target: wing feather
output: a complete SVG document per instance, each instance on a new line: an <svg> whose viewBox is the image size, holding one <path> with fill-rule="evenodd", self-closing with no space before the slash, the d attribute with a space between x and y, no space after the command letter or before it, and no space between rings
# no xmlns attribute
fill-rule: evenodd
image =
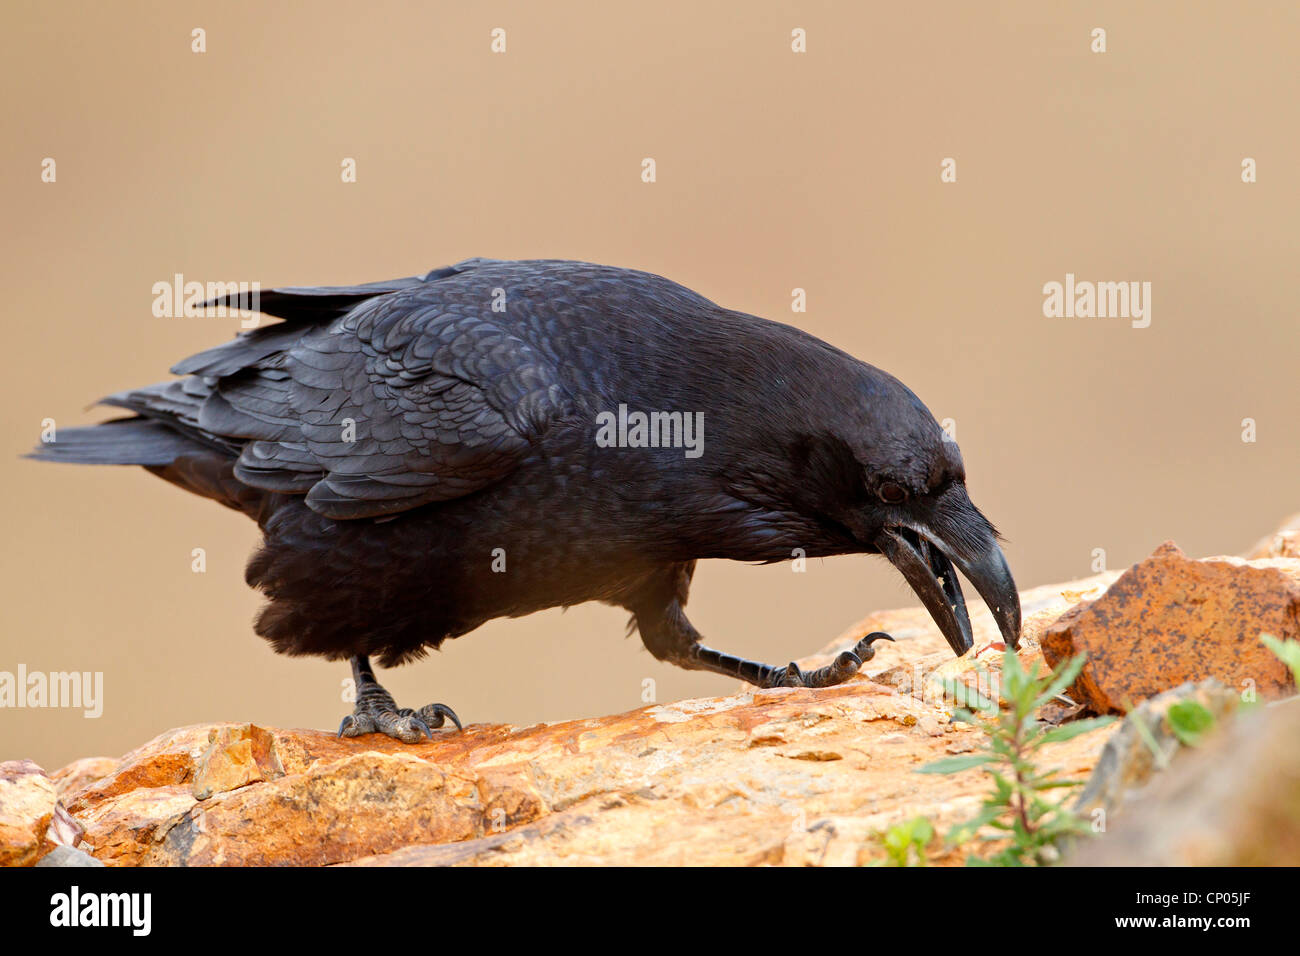
<svg viewBox="0 0 1300 956"><path fill-rule="evenodd" d="M416 277L358 286L280 289L262 295L261 310L286 320L240 333L234 340L180 361L172 370L185 378L109 396L103 403L125 408L232 454L234 479L255 489L306 496L306 504L325 516L343 519L386 516L432 502L454 499L495 483L517 468L548 428L569 415L572 401L553 362L543 357L506 316L491 312L491 283L476 282L476 269L493 260L469 260ZM159 444L149 460L164 459L172 447L147 429L130 433Z"/></svg>

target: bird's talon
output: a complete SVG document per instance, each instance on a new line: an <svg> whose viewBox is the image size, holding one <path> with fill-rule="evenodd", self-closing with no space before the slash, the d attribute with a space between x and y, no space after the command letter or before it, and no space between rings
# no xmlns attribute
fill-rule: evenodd
<svg viewBox="0 0 1300 956"><path fill-rule="evenodd" d="M417 711L411 708L398 708L390 695L372 680L360 680L356 708L353 713L344 717L339 728L338 737L356 737L364 734L378 732L407 744L414 744L435 738L434 729L442 726L449 716L460 730L461 724L454 712L443 704L429 704Z"/></svg>
<svg viewBox="0 0 1300 956"><path fill-rule="evenodd" d="M344 717L340 725L338 735L339 739L344 737L351 738L372 732L376 729L375 721L369 714L362 712L355 712Z"/></svg>
<svg viewBox="0 0 1300 956"><path fill-rule="evenodd" d="M441 703L428 704L420 710L419 715L433 728L439 728L443 726L446 719L450 719L455 725L458 730L464 730L461 721L452 709Z"/></svg>
<svg viewBox="0 0 1300 956"><path fill-rule="evenodd" d="M872 632L861 639L855 649L855 653L859 656L864 663L874 658L876 650L872 645L879 640L887 640L891 642L895 642L893 637L885 632Z"/></svg>

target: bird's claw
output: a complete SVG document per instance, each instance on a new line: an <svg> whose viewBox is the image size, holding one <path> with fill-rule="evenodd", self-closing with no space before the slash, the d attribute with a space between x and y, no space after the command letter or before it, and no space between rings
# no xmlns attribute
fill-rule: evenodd
<svg viewBox="0 0 1300 956"><path fill-rule="evenodd" d="M418 716L427 724L427 728L439 728L443 726L446 719L450 719L455 725L458 730L463 730L461 721L452 709L442 703L433 703L425 706L418 711ZM430 738L432 734L430 730Z"/></svg>
<svg viewBox="0 0 1300 956"><path fill-rule="evenodd" d="M433 737L432 729L427 722L415 714L405 716L405 718L411 728L415 729L418 733L417 739L423 739L426 737L431 740Z"/></svg>
<svg viewBox="0 0 1300 956"><path fill-rule="evenodd" d="M442 704L428 704L418 712L408 708L399 709L380 703L370 702L359 702L356 710L342 719L337 737L354 737L377 732L409 744L418 743L426 739L434 739L433 729L442 726L449 717L458 729L464 729L454 711Z"/></svg>
<svg viewBox="0 0 1300 956"><path fill-rule="evenodd" d="M893 637L889 634L885 632L871 632L859 641L855 648L853 653L860 657L864 663L872 659L875 655L874 642L883 639L891 642L895 642Z"/></svg>
<svg viewBox="0 0 1300 956"><path fill-rule="evenodd" d="M874 642L881 639L893 641L892 637L884 632L872 632L858 642L853 650L841 652L832 664L804 673L795 662L776 670L764 686L771 687L801 687L820 688L833 686L843 683L856 674L864 663L875 656Z"/></svg>

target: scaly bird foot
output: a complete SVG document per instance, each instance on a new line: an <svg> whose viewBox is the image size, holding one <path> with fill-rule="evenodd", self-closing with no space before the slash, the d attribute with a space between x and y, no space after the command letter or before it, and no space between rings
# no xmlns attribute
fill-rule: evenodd
<svg viewBox="0 0 1300 956"><path fill-rule="evenodd" d="M418 743L426 738L433 739L432 731L443 726L448 717L459 729L463 729L458 716L446 705L439 703L429 704L417 711L409 708L398 708L391 694L375 681L358 683L356 705L353 713L343 718L338 733L339 737L354 737L377 732L409 744Z"/></svg>
<svg viewBox="0 0 1300 956"><path fill-rule="evenodd" d="M894 640L889 634L882 632L872 632L858 642L853 650L843 652L830 664L810 672L803 672L794 661L782 668L777 668L762 686L767 687L801 687L820 688L833 686L843 683L856 674L864 663L874 658L875 650L871 645L879 639Z"/></svg>

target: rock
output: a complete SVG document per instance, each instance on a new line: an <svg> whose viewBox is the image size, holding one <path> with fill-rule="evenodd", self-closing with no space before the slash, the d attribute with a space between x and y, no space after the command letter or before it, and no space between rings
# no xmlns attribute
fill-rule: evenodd
<svg viewBox="0 0 1300 956"><path fill-rule="evenodd" d="M1184 701L1194 701L1203 706L1219 724L1230 718L1241 703L1240 694L1210 678L1200 684L1186 684L1147 700L1131 713L1107 742L1092 774L1075 803L1076 812L1092 817L1100 809L1107 820L1128 801L1132 795L1148 784L1155 774L1164 769L1184 746L1167 721L1169 707Z"/></svg>
<svg viewBox="0 0 1300 956"><path fill-rule="evenodd" d="M188 786L193 779L195 763L210 744L209 737L213 728L206 726L182 728L165 733L120 759L112 772L68 794L68 809L76 815L87 808L102 805L106 799L125 793L184 784ZM221 724L216 727L235 727L243 725Z"/></svg>
<svg viewBox="0 0 1300 956"><path fill-rule="evenodd" d="M119 764L118 759L105 757L91 757L78 759L50 775L56 786L60 798L73 793L99 780L113 772Z"/></svg>
<svg viewBox="0 0 1300 956"><path fill-rule="evenodd" d="M972 728L949 725L944 710L864 679L824 690L781 689L647 707L624 714L524 728L479 724L412 747L375 735L342 740L327 732L266 729L285 773L196 800L192 781L211 740L226 740L235 725L189 728L166 734L127 757L113 774L78 793L74 806L93 856L109 865L334 864L394 865L414 862L627 864L716 863L854 864L882 856L877 832L920 813L930 816L940 829L964 819L978 804L987 782L978 773L947 777L914 774L919 765L947 755L949 745L976 736ZM1076 776L1086 773L1102 748L1108 728L1053 747L1048 759Z"/></svg>
<svg viewBox="0 0 1300 956"><path fill-rule="evenodd" d="M52 851L42 858L35 865L39 867L104 867L105 864L86 853L68 846L56 846Z"/></svg>
<svg viewBox="0 0 1300 956"><path fill-rule="evenodd" d="M29 760L0 761L0 866L28 866L35 863L45 848L46 833L54 816L57 799L56 786L39 766Z"/></svg>
<svg viewBox="0 0 1300 956"><path fill-rule="evenodd" d="M109 865L135 865L140 863L144 855L181 819L198 803L188 785L147 787L126 791L100 802L86 801L74 813L85 829L82 845L99 860Z"/></svg>
<svg viewBox="0 0 1300 956"><path fill-rule="evenodd" d="M53 816L46 834L47 843L57 846L78 847L85 830L81 825L66 809L62 802L56 802Z"/></svg>
<svg viewBox="0 0 1300 956"><path fill-rule="evenodd" d="M1206 741L1201 747L1179 752L1169 770L1156 776L1147 788L1129 799L1099 839L1083 843L1067 859L1068 864L1083 866L1300 866L1300 731L1300 698L1293 699L1237 714L1217 736Z"/></svg>
<svg viewBox="0 0 1300 956"><path fill-rule="evenodd" d="M801 666L819 666L872 630L888 630L899 642L882 645L863 675L835 688L757 690L747 686L728 696L659 704L616 715L520 728L479 724L411 747L378 735L339 740L333 732L264 728L232 723L184 727L161 735L111 765L101 765L66 795L67 809L85 830L80 846L108 865L426 865L595 864L628 865L854 865L882 860L881 833L892 825L925 815L939 834L974 815L988 790L988 778L977 770L945 776L913 772L927 762L975 750L982 738L975 728L950 722L953 706L932 685L938 675L976 684L1001 664L1000 636L986 608L972 601L970 609L978 654L956 661L924 609L914 608L872 614ZM1082 581L1034 589L1021 595L1025 621L1023 660L1038 660L1040 638L1064 611L1101 599L1121 575L1112 571ZM1043 764L1069 778L1087 778L1117 724L1044 748ZM937 841L929 848L935 863L960 865L973 848L946 850ZM1253 563L1300 581L1300 560L1277 558ZM1072 709L1058 706L1050 719L1067 719ZM72 765L55 776L79 777Z"/></svg>
<svg viewBox="0 0 1300 956"><path fill-rule="evenodd" d="M1146 559L1126 571L1100 597L1070 609L1043 632L1042 653L1050 665L1083 651L1089 660L1070 695L1098 713L1125 712L1133 705L1178 685L1214 677L1230 687L1275 698L1295 690L1289 669L1258 640L1261 632L1284 638L1300 638L1300 589L1294 567L1280 568L1281 560L1250 562L1228 558L1190 560L1171 542L1167 542Z"/></svg>
<svg viewBox="0 0 1300 956"><path fill-rule="evenodd" d="M1245 556L1250 559L1284 557L1291 558L1300 558L1300 512L1287 518L1276 531L1260 540Z"/></svg>
<svg viewBox="0 0 1300 956"><path fill-rule="evenodd" d="M234 790L252 783L273 779L284 775L283 766L276 751L274 736L263 729L249 723L236 727L223 727L211 731L208 746L196 763L192 783L192 792L197 800L206 800L215 794Z"/></svg>

